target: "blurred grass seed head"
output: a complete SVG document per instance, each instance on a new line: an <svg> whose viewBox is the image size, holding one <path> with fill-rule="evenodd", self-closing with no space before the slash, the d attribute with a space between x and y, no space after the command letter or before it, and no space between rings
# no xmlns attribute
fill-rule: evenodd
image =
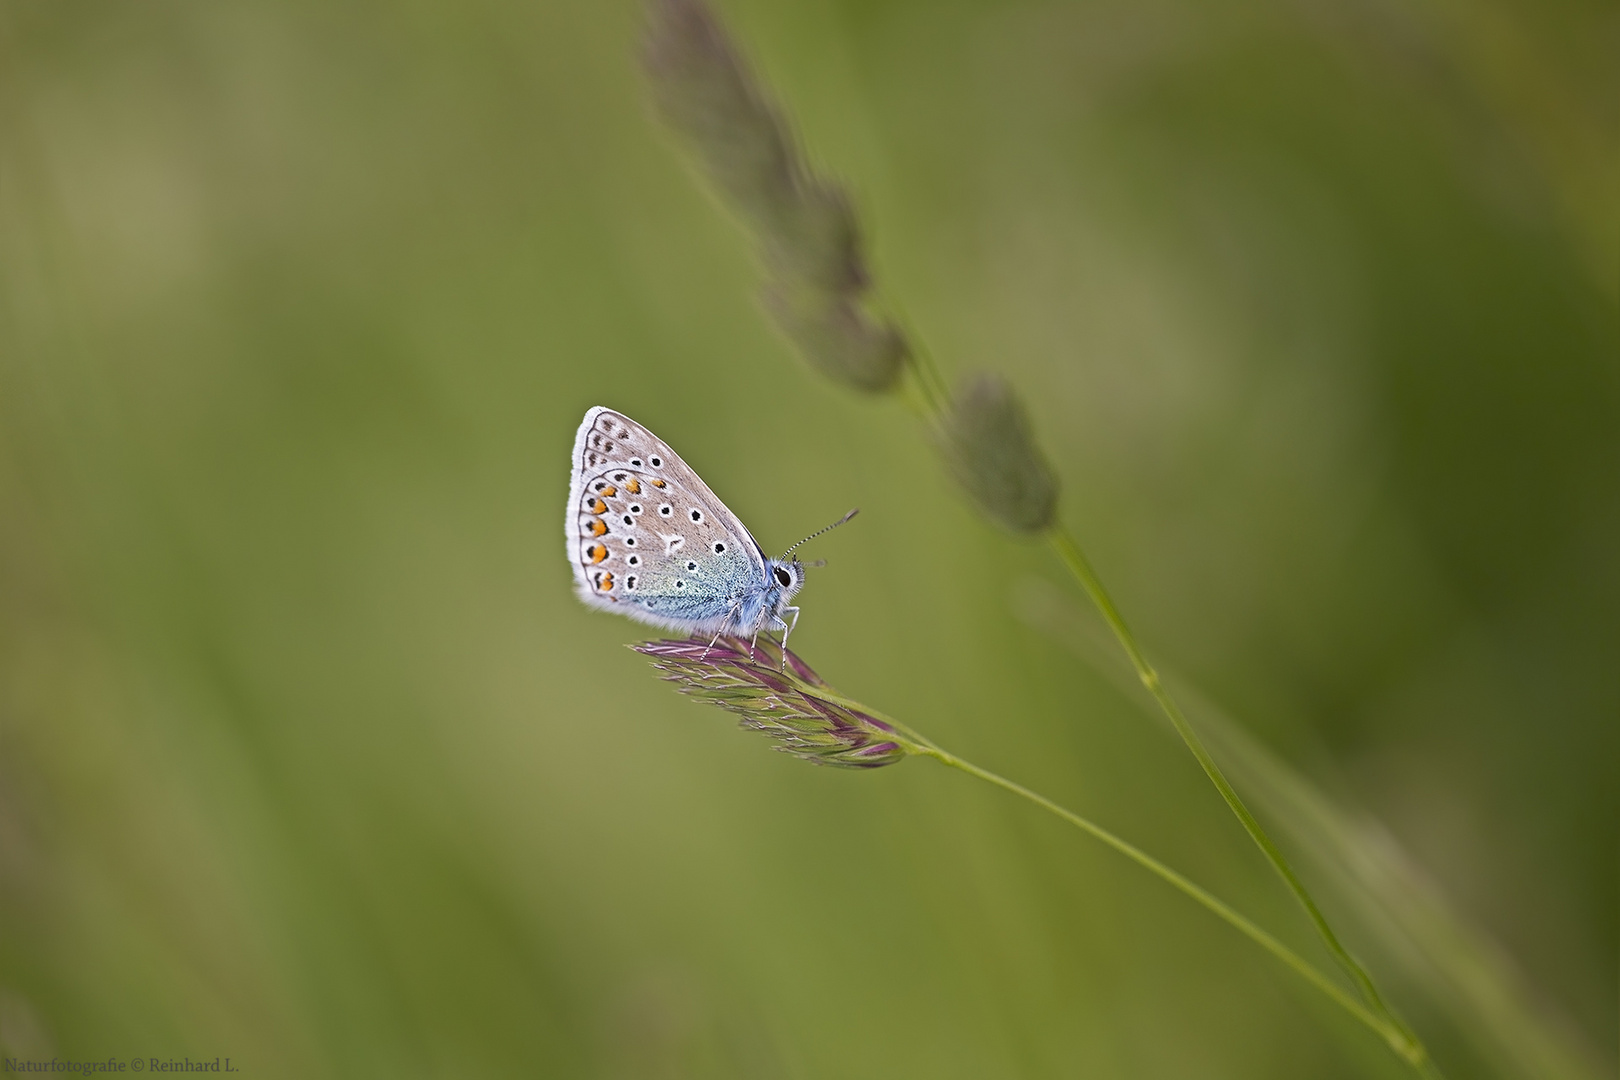
<svg viewBox="0 0 1620 1080"><path fill-rule="evenodd" d="M887 373L900 371L908 354L904 337L890 325L875 323L859 304L845 298L836 298L829 302L820 297L807 297L794 290L768 286L762 300L783 334L821 373L843 384L869 390L883 390L893 378ZM875 384L874 379L886 380Z"/></svg>
<svg viewBox="0 0 1620 1080"><path fill-rule="evenodd" d="M904 339L892 326L872 320L859 306L869 282L859 231L846 191L808 169L792 134L736 51L718 20L701 0L652 0L644 56L654 110L685 145L723 203L738 217L755 241L768 278L765 306L785 335L811 366L836 382L865 391L892 390L900 376L906 354Z"/></svg>
<svg viewBox="0 0 1620 1080"><path fill-rule="evenodd" d="M1000 376L986 373L972 377L960 387L943 420L939 437L940 449L953 476L985 514L1014 532L1039 533L1053 524L1059 489L1055 473L1035 443L1025 411L1008 382Z"/></svg>
<svg viewBox="0 0 1620 1080"><path fill-rule="evenodd" d="M752 233L762 253L768 279L763 303L779 328L811 366L836 382L869 392L894 388L911 353L904 337L892 324L872 319L859 302L869 283L856 222L844 190L810 173L790 132L708 7L699 0L651 0L644 59L656 111L686 145L720 197ZM965 385L945 417L940 444L953 474L988 516L1016 532L1037 532L1053 523L1057 486L1054 472L1034 444L1024 412L1004 380L983 375Z"/></svg>

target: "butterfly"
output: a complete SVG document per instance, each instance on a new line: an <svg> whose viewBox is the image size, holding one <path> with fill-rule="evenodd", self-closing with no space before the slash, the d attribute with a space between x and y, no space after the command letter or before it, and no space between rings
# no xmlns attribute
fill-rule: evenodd
<svg viewBox="0 0 1620 1080"><path fill-rule="evenodd" d="M757 637L761 631L781 631L784 645L800 613L791 601L804 584L805 564L790 556L797 547L852 518L856 511L788 549L781 558L769 558L749 531L679 456L643 426L615 411L599 406L588 410L576 434L565 528L576 591L587 605L621 613L645 623L684 632Z"/></svg>

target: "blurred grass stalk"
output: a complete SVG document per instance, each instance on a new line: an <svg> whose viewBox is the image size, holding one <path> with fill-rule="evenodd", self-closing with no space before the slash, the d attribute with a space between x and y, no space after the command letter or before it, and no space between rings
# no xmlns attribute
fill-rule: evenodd
<svg viewBox="0 0 1620 1080"><path fill-rule="evenodd" d="M1501 947L1465 919L1376 819L1335 800L1271 751L1183 679L1172 677L1213 747L1267 816L1289 834L1336 895L1353 906L1362 922L1413 982L1423 986L1485 1059L1506 1076L1526 1076L1557 1080L1601 1080L1596 1054L1582 1043L1574 1027L1539 1006ZM1053 585L1031 581L1014 600L1023 621L1060 642L1104 676L1149 716L1157 714L1141 697L1133 674L1094 626Z"/></svg>
<svg viewBox="0 0 1620 1080"><path fill-rule="evenodd" d="M845 385L868 392L893 390L908 372L915 405L930 425L933 440L954 477L985 515L1017 534L1044 535L1103 616L1149 690L1232 811L1304 910L1324 944L1356 987L1366 1008L1358 1007L1307 965L1295 968L1384 1036L1394 1050L1425 1075L1440 1075L1422 1043L1382 998L1367 971L1345 948L1275 843L1250 813L1161 682L1082 550L1057 518L1058 488L1055 474L1039 449L1017 396L1004 379L977 375L950 397L926 353L905 340L892 322L874 320L861 303L870 281L849 196L839 187L806 168L796 142L703 0L651 0L645 63L656 110L685 143L696 164L755 240L768 281L766 307L812 368ZM1018 785L940 753L941 760L1039 802L1165 876L1173 873Z"/></svg>

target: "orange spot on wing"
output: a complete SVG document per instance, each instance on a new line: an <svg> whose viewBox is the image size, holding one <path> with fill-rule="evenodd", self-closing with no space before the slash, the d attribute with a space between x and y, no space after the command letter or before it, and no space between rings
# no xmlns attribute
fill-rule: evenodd
<svg viewBox="0 0 1620 1080"><path fill-rule="evenodd" d="M602 577L599 583L599 588L604 591L609 591L613 588L614 580L612 573L605 573Z"/></svg>
<svg viewBox="0 0 1620 1080"><path fill-rule="evenodd" d="M595 537L599 537L605 534L608 530L604 522L599 518L593 520L587 525L591 535Z"/></svg>
<svg viewBox="0 0 1620 1080"><path fill-rule="evenodd" d="M603 498L611 498L617 495L616 488L610 485L601 491L600 493Z"/></svg>
<svg viewBox="0 0 1620 1080"><path fill-rule="evenodd" d="M607 505L602 499L593 497L586 505L587 510L593 514L601 514L606 513L608 509Z"/></svg>
<svg viewBox="0 0 1620 1080"><path fill-rule="evenodd" d="M594 544L585 549L585 555L592 565L602 562L606 557L608 552L606 546L602 544Z"/></svg>
<svg viewBox="0 0 1620 1080"><path fill-rule="evenodd" d="M641 489L639 483L636 479L632 479L625 485L627 491L632 494L640 494Z"/></svg>
<svg viewBox="0 0 1620 1080"><path fill-rule="evenodd" d="M662 488L666 487L666 482L660 479L654 479L652 482L655 487Z"/></svg>

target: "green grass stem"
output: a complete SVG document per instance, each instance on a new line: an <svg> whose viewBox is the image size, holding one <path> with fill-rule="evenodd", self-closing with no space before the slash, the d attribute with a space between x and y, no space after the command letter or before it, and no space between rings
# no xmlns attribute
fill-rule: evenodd
<svg viewBox="0 0 1620 1080"><path fill-rule="evenodd" d="M1391 1045L1426 1075L1440 1076L1419 1039L1385 1002L1363 965L1344 947L1309 892L1278 847L1244 803L1160 679L1085 554L1067 530L1059 524L1048 530L1048 537L1057 554L1087 594L1130 659L1141 682L1174 727L1231 810L1302 907L1326 947L1356 985L1366 1003L1399 1038L1391 1037Z"/></svg>
<svg viewBox="0 0 1620 1080"><path fill-rule="evenodd" d="M1386 1041L1393 1050L1426 1077L1441 1077L1421 1043L1395 1018L1358 1000L1321 971L1261 927L1173 869L1095 823L1028 788L950 753L907 725L862 703L844 697L829 687L817 687L817 695L877 719L890 728L909 753L930 758L1016 794L1077 827L1164 880L1260 945Z"/></svg>
<svg viewBox="0 0 1620 1080"><path fill-rule="evenodd" d="M1385 1040L1392 1049L1428 1076L1438 1076L1421 1045L1414 1042L1401 1026L1376 1013L1264 929L1180 873L1088 819L1019 784L924 741L917 752L1017 795L1070 823L1157 876L1247 936Z"/></svg>

